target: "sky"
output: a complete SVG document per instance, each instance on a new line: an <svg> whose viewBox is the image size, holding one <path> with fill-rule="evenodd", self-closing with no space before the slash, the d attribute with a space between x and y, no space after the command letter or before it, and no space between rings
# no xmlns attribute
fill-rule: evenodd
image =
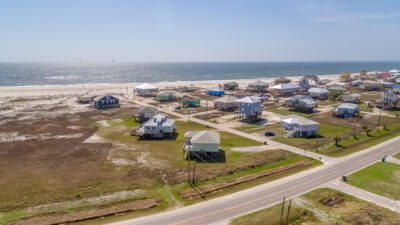
<svg viewBox="0 0 400 225"><path fill-rule="evenodd" d="M1 0L0 5L0 62L109 62L113 60L120 62L139 62L262 61L400 61L400 1L394 0L370 1L366 0L339 1L323 0L280 0L273 1L241 0L170 0L159 1L153 0L34 0Z"/></svg>

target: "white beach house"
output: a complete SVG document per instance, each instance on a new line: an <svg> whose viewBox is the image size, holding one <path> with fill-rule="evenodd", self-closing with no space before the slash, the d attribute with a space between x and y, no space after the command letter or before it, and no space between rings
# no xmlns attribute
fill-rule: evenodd
<svg viewBox="0 0 400 225"><path fill-rule="evenodd" d="M319 123L305 118L297 115L290 115L282 118L281 125L285 130L289 130L285 137L306 137L316 135L318 131L319 125Z"/></svg>

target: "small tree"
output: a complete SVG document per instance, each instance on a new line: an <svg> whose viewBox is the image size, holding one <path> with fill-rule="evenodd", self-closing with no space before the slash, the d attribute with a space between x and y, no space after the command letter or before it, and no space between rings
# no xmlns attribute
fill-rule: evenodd
<svg viewBox="0 0 400 225"><path fill-rule="evenodd" d="M335 142L335 145L338 146L338 143L341 139L342 138L338 135L337 134L334 138Z"/></svg>
<svg viewBox="0 0 400 225"><path fill-rule="evenodd" d="M368 137L369 136L370 136L369 132L371 132L371 128L364 126L363 129L366 133Z"/></svg>
<svg viewBox="0 0 400 225"><path fill-rule="evenodd" d="M333 92L329 92L328 95L328 99L332 101L337 99L339 97L341 93L337 91L331 91Z"/></svg>

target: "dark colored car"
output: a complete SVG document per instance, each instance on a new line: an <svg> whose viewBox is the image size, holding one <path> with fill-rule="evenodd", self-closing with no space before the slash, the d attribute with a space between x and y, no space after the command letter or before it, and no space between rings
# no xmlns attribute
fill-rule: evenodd
<svg viewBox="0 0 400 225"><path fill-rule="evenodd" d="M263 134L266 136L275 136L275 133L271 131L267 131Z"/></svg>
<svg viewBox="0 0 400 225"><path fill-rule="evenodd" d="M180 108L182 107L179 106L175 107L175 109L182 109Z"/></svg>

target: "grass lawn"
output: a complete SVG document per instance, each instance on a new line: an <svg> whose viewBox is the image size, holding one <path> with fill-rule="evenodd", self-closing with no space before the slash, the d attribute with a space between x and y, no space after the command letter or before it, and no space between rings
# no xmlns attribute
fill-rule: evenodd
<svg viewBox="0 0 400 225"><path fill-rule="evenodd" d="M334 136L344 134L342 133L350 132L352 129L346 127L336 126L328 124L320 124L319 131L319 135L318 140L320 153L324 153L324 148L328 148L332 144L332 140ZM272 140L298 147L304 149L308 151L315 151L316 149L317 138L313 137L303 138L297 137L285 138L285 132L281 131L279 136L278 136ZM278 128L281 129L283 128Z"/></svg>
<svg viewBox="0 0 400 225"><path fill-rule="evenodd" d="M400 159L400 153L398 153L392 156L395 157L393 158Z"/></svg>
<svg viewBox="0 0 400 225"><path fill-rule="evenodd" d="M326 224L396 224L400 222L400 215L387 209L338 191L326 188L320 188L293 199L289 216L288 224L295 225L305 224L309 225ZM279 224L282 204L278 204L250 214L233 219L230 223L232 225L270 225ZM283 218L285 223L288 207L288 201L286 201L284 214ZM329 199L334 199L338 201L334 204L328 206Z"/></svg>
<svg viewBox="0 0 400 225"><path fill-rule="evenodd" d="M396 200L400 200L400 165L395 164L387 162L383 163L379 162L374 164L356 172L350 175L348 183L359 188L366 190L373 193L391 198Z"/></svg>
<svg viewBox="0 0 400 225"><path fill-rule="evenodd" d="M280 124L266 125L259 125L256 123L243 123L245 124L240 127L234 128L240 131L241 131L248 133L252 133L267 130L273 130L280 127Z"/></svg>
<svg viewBox="0 0 400 225"><path fill-rule="evenodd" d="M317 101L318 105L325 106L336 106L340 105L340 102L336 101L325 100L321 101L318 101L318 103Z"/></svg>
<svg viewBox="0 0 400 225"><path fill-rule="evenodd" d="M305 113L293 111L291 111L279 108L271 108L273 109L269 109L265 110L267 111L283 115L297 115L305 117L312 115L314 114L310 113Z"/></svg>
<svg viewBox="0 0 400 225"><path fill-rule="evenodd" d="M309 118L320 123L320 132L319 130L320 138L318 139L319 147L319 153L335 157L340 157L368 148L397 136L400 135L400 123L396 118L386 117L383 116L381 120L381 125L386 125L385 129L377 130L377 126L378 116L369 116L369 115L364 118L352 118L348 119L334 118L327 113L313 116ZM311 151L316 151L316 137L302 138L285 138L283 134L275 138L276 141L298 147ZM372 129L368 136L362 128L364 125ZM339 135L341 139L336 147L334 139L335 135ZM357 136L354 139L353 133L355 129Z"/></svg>
<svg viewBox="0 0 400 225"><path fill-rule="evenodd" d="M358 104L358 106L360 110L360 111L369 112L373 112L373 107L368 107L367 104L363 103L359 103L361 104Z"/></svg>

